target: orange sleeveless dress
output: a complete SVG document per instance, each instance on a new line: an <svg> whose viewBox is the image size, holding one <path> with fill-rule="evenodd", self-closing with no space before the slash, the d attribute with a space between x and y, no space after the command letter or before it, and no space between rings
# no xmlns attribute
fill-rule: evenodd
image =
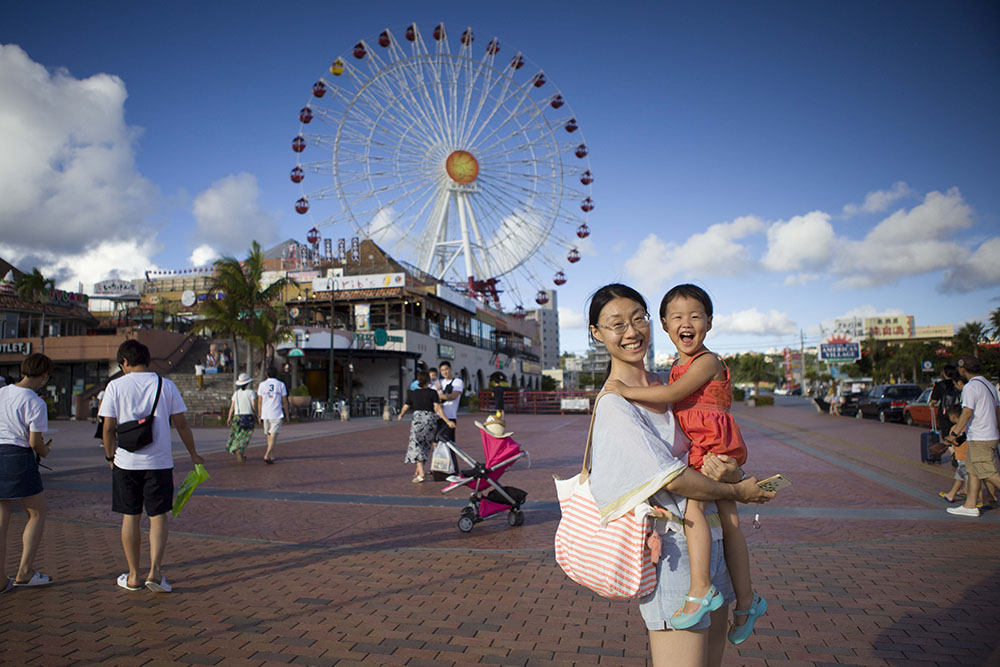
<svg viewBox="0 0 1000 667"><path fill-rule="evenodd" d="M742 466L747 458L747 448L736 423L729 411L732 401L732 390L729 370L724 361L725 380L712 380L673 406L678 423L691 441L688 464L700 471L705 453L725 454L735 459ZM689 370L691 363L698 357L709 352L705 350L693 356L684 366L674 366L670 371L669 384L673 383Z"/></svg>

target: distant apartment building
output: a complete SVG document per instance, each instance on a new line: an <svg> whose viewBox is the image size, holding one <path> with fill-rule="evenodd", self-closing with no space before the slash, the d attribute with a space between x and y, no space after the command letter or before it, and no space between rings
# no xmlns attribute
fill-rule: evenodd
<svg viewBox="0 0 1000 667"><path fill-rule="evenodd" d="M557 294L555 290L543 290L548 297L547 303L534 310L527 311L526 318L538 322L541 348L542 369L560 369L560 345Z"/></svg>

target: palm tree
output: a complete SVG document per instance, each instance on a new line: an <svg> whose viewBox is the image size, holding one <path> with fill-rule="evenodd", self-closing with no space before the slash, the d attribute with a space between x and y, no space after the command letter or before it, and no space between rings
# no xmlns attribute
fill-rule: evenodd
<svg viewBox="0 0 1000 667"><path fill-rule="evenodd" d="M993 339L1000 339L1000 307L991 312L989 319L989 333Z"/></svg>
<svg viewBox="0 0 1000 667"><path fill-rule="evenodd" d="M740 359L740 374L749 381L754 383L756 395L759 395L759 386L761 382L771 380L775 378L775 374L772 365L764 355L754 354L745 354Z"/></svg>
<svg viewBox="0 0 1000 667"><path fill-rule="evenodd" d="M248 354L246 367L248 374L253 372L253 349L262 347L266 354L269 345L284 339L277 334L284 335L277 323L279 319L274 305L289 282L285 276L262 289L261 282L264 270L263 250L258 242L253 240L247 259L242 262L230 256L224 256L214 263L215 273L211 291L224 295L219 299L209 299L202 305L202 312L205 318L199 325L200 330L210 329L219 334L232 337L234 352L234 377L237 372L237 339L242 337L247 343Z"/></svg>
<svg viewBox="0 0 1000 667"><path fill-rule="evenodd" d="M953 339L953 352L956 356L960 356L964 354L970 354L978 356L980 344L988 341L987 330L983 323L976 321L972 321L964 324L955 335Z"/></svg>
<svg viewBox="0 0 1000 667"><path fill-rule="evenodd" d="M14 288L17 294L22 300L34 302L41 305L41 321L40 325L41 351L44 355L45 349L45 305L49 302L54 285L54 280L44 277L36 266L30 274L22 274L15 278Z"/></svg>
<svg viewBox="0 0 1000 667"><path fill-rule="evenodd" d="M253 328L247 336L247 340L253 347L261 350L261 362L259 368L260 372L259 379L263 379L263 371L271 366L276 344L294 338L293 330L289 327L279 324L280 319L277 311L263 311L259 317L255 319Z"/></svg>

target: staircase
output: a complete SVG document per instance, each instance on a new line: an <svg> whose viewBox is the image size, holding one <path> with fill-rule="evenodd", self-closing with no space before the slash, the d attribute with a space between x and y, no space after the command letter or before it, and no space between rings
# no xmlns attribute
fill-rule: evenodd
<svg viewBox="0 0 1000 667"><path fill-rule="evenodd" d="M209 351L211 342L218 342L220 349L228 340L212 341L198 338L186 354L165 377L171 379L177 386L186 405L189 422L196 414L219 412L225 417L235 388L232 372L203 375L203 388L199 389L194 371L195 364L202 362Z"/></svg>

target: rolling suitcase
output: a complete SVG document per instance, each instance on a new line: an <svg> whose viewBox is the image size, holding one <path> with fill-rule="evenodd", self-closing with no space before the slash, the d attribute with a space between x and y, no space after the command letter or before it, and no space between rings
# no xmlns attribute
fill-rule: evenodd
<svg viewBox="0 0 1000 667"><path fill-rule="evenodd" d="M930 451L931 446L939 443L939 434L935 431L930 431L921 433L920 440L921 463L941 463L941 455L933 455Z"/></svg>

